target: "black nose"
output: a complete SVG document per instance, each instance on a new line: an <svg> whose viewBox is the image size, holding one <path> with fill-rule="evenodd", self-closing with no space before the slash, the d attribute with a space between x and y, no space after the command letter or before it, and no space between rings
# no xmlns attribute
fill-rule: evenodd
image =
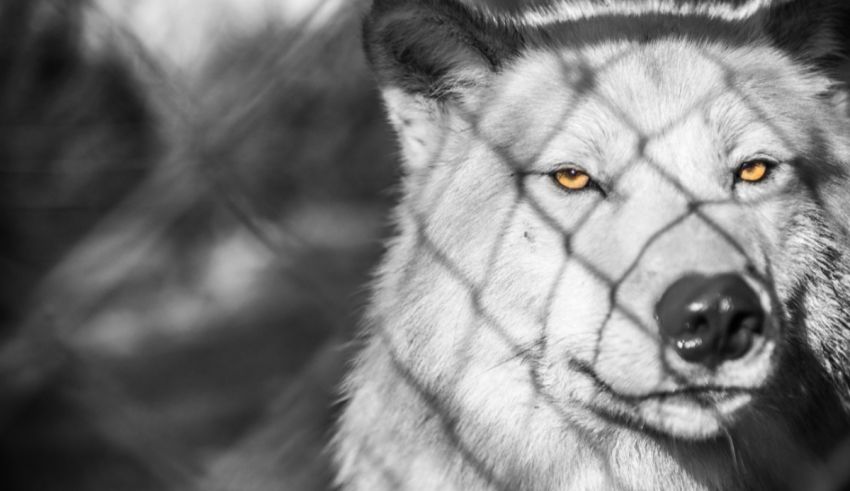
<svg viewBox="0 0 850 491"><path fill-rule="evenodd" d="M677 280L665 291L656 307L656 313L664 340L672 345L680 357L689 362L715 366L724 361L740 358L752 348L754 338L762 333L765 314L757 295L738 274L721 274L712 276L690 275Z"/></svg>

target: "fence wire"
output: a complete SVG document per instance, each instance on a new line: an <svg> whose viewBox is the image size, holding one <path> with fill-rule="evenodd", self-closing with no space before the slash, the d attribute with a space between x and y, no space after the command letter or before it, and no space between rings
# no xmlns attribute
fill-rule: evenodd
<svg viewBox="0 0 850 491"><path fill-rule="evenodd" d="M363 3L339 6L329 18L326 3L319 3L294 26L271 25L219 41L204 72L181 73L121 24L109 35L115 43L95 64L79 53L61 52L74 63L56 89L53 79L38 80L38 71L55 68L53 36L84 52L82 12L98 3L51 0L13 1L1 8L0 22L29 28L4 49L3 125L7 138L35 132L38 147L59 131L62 144L50 154L5 146L4 176L41 176L38 181L9 180L19 191L3 201L3 224L21 239L3 252L3 266L34 285L23 293L4 287L4 321L0 349L0 463L20 489L130 489L318 489L330 486L332 470L325 448L339 406L332 402L345 361L362 342L353 337L368 294L364 286L392 227L384 223L395 194L387 190L399 176L392 142L356 39ZM496 160L493 171L511 175L515 197L498 228L501 232L485 253L484 274L474 274L430 233L428 211L436 210L462 168L427 176L401 213L415 222L416 248L465 289L473 315L455 355L454 377L438 388L423 377L381 317L369 319L371 334L387 351L398 376L424 403L461 459L494 489L515 489L516 483L478 455L461 428L461 414L444 395L457 392L471 362L468 355L483 324L507 347L507 363L522 359L537 403L551 408L606 465L610 465L596 435L583 432L563 404L577 405L616 425L631 424L628 414L553 393L543 374L553 351L550 320L568 267L574 264L608 288L607 305L589 360L567 354L559 361L626 408L679 395L675 390L623 395L596 373L604 339L619 315L656 343L664 375L687 387L688 376L671 364L657 329L621 300L623 286L642 267L648 251L681 225L696 221L718 236L742 260L744 271L767 291L774 309L785 309L770 258L757 257L705 209L740 203L735 198L703 200L646 150L723 96L733 95L797 155L807 154L743 91L735 71L707 49L699 53L723 74L724 84L654 131L647 131L595 85L615 65L635 52L627 48L600 66L585 58L560 66L564 85L581 87L559 117L545 143L575 115L576 101L589 94L620 120L637 143L627 164L607 182L614 187L634 165L645 164L684 199L683 209L653 230L618 275L573 244L598 210L592 206L568 228L531 191L529 165L545 151L518 157L505 142L492 140L477 114L461 114L471 139L485 144ZM518 338L486 301L506 242L523 209L559 235L563 251L537 320L541 330L530 340ZM91 116L73 113L88 103L75 98L104 87L97 79L84 91L74 85L94 72L120 80L142 107L118 125L110 119L110 106ZM81 225L63 236L31 208L54 217L68 210L89 210L81 196L104 194L84 181L61 203L52 192L73 179L100 181L113 173L130 174L94 213L79 218ZM848 480L842 466L850 461L850 438L821 470L834 475L810 477L820 489L832 489ZM841 220L821 205L822 218L835 228L819 230L827 243L845 244L849 235ZM394 489L406 481L383 463L381 449L362 448ZM733 465L740 466L735 428L721 428ZM399 290L418 287L411 267L402 273ZM53 250L28 250L41 241L66 242ZM806 190L822 205L818 182L805 181ZM78 161L89 162L101 155L101 165L80 171ZM25 203L36 189L48 197L40 203ZM303 394L324 392L305 410ZM806 313L781 311L775 316L787 320ZM792 191L783 189L758 199L768 201ZM91 463L100 455L109 455L105 467ZM439 151L426 167L443 165ZM15 100L32 89L31 104ZM85 429L68 434L68 421ZM747 392L747 387L723 387L729 392ZM67 460L82 447L82 459ZM830 279L847 282L838 270ZM850 314L842 305L844 327ZM328 59L325 69L312 65Z"/></svg>

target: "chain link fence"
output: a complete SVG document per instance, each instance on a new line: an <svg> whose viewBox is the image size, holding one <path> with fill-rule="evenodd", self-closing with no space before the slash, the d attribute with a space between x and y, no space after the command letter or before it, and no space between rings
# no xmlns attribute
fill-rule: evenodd
<svg viewBox="0 0 850 491"><path fill-rule="evenodd" d="M211 2L8 0L0 7L0 162L3 242L0 263L6 279L0 294L0 468L11 489L325 489L331 484L330 459L325 448L340 405L336 386L357 343L352 343L368 294L365 285L393 229L388 219L400 174L397 151L359 41L360 21L368 2ZM765 110L738 88L737 74L707 50L703 53L725 76L726 84L659 128L647 131L612 100L600 98L637 141L630 160L644 162L685 199L683 211L649 234L634 259L615 276L592 257L584 257L571 242L590 218L593 208L569 228L528 190L528 163L540 155L519 155L489 135L475 114L464 115L465 124L513 179L513 205L503 216L505 231L528 209L560 235L565 254L554 275L560 279L571 260L608 287L610 308L600 326L593 361L567 360L573 370L590 375L612 315L625 317L653 338L657 331L618 299L621 288L655 243L686 221L698 221L722 238L766 288L776 306L781 304L769 263L766 268L704 209L724 203L695 197L687 185L653 159L647 148L722 95L732 94L755 115ZM492 328L514 357L526 361L539 403L562 409L539 375L548 348L546 330L533 340L518 339L489 308L485 295L495 268L473 275L429 234L428 219L414 214L418 248L465 287L476 317ZM495 489L512 487L468 447L450 407L396 350L394 334L378 330L400 376L429 405L449 441ZM581 77L588 92L616 60L600 66L583 59L561 67L565 85ZM850 445L840 445L820 490L845 481ZM503 253L504 233L491 242L486 262L492 265ZM558 283L552 284L542 318L549 318ZM798 141L778 126L769 129L784 142ZM437 209L442 194L425 182ZM659 394L622 397L624 405ZM519 2L493 2L493 6L513 10ZM816 181L806 189L821 201ZM477 333L471 327L464 341L472 344ZM586 435L587 448L595 449L594 436ZM621 416L593 410L617 422ZM733 456L739 443L727 437ZM832 230L836 237L848 237L847 230ZM615 393L597 378L599 390ZM459 354L456 373L466 369ZM571 118L569 104L560 121Z"/></svg>

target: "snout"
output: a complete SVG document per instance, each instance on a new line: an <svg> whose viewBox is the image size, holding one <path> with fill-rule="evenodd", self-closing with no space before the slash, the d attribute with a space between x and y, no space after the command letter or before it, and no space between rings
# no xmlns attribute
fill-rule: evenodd
<svg viewBox="0 0 850 491"><path fill-rule="evenodd" d="M682 360L712 368L725 362L741 358L753 348L757 339L764 335L765 313L758 295L739 274L726 273L708 276L700 275L686 275L669 286L656 306L656 317L658 321L662 340L671 346Z"/></svg>

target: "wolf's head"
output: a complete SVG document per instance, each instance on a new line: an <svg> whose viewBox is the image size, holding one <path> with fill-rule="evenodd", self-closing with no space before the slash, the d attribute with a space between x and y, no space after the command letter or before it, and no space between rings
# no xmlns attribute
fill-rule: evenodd
<svg viewBox="0 0 850 491"><path fill-rule="evenodd" d="M841 89L834 75L844 47L829 26L842 13L829 2L604 2L574 2L506 16L482 13L448 0L376 1L365 28L367 52L379 78L390 117L399 135L405 162L403 201L398 213L400 237L393 243L379 283L373 313L396 312L379 333L398 361L450 406L491 429L496 422L505 439L541 428L626 426L687 440L710 438L764 418L778 420L804 406L847 401L850 342L847 179L850 139Z"/></svg>

